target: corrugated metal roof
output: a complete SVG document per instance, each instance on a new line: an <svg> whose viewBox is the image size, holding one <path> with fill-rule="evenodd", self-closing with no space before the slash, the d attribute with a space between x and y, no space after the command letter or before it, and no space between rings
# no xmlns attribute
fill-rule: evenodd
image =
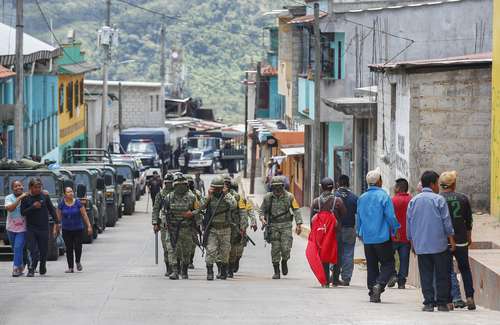
<svg viewBox="0 0 500 325"><path fill-rule="evenodd" d="M0 79L4 79L9 78L15 76L15 72L12 71L8 69L1 65L0 66Z"/></svg>
<svg viewBox="0 0 500 325"><path fill-rule="evenodd" d="M418 60L397 62L385 64L379 64L369 65L369 68L373 71L379 71L399 69L433 67L456 66L470 65L479 64L491 64L492 60L492 52L483 53L471 54L462 56L452 57L437 59L432 59Z"/></svg>
<svg viewBox="0 0 500 325"><path fill-rule="evenodd" d="M314 15L307 15L303 16L300 16L295 18L288 22L288 24L304 24L314 22ZM320 12L319 17L320 15L320 19L327 16L327 13L323 12Z"/></svg>
<svg viewBox="0 0 500 325"><path fill-rule="evenodd" d="M40 59L48 59L56 57L61 53L60 49L54 47L25 33L23 34L23 51L25 63L30 63ZM0 22L0 39L2 40L0 43L0 64L7 65L11 65L15 64L16 33L16 29Z"/></svg>
<svg viewBox="0 0 500 325"><path fill-rule="evenodd" d="M80 74L100 69L97 65L90 63L86 62L82 62L82 63L73 64L59 65L60 71L61 73L66 74Z"/></svg>
<svg viewBox="0 0 500 325"><path fill-rule="evenodd" d="M334 11L335 14L350 13L360 13L370 11L394 10L398 9L409 8L416 8L424 6L429 6L440 5L448 3L460 2L464 0L444 0L442 1L424 1L415 3L411 3L399 5L394 5L394 4L386 6L378 7L372 7L361 9L355 9L340 11Z"/></svg>
<svg viewBox="0 0 500 325"><path fill-rule="evenodd" d="M108 86L118 86L120 82L124 87L161 87L161 83L159 82L152 82L132 81L108 81ZM89 80L85 79L83 84L90 86L102 86L102 80Z"/></svg>

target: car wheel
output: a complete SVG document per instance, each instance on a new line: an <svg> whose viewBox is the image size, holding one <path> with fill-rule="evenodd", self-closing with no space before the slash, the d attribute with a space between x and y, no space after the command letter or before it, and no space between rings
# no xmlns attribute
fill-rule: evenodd
<svg viewBox="0 0 500 325"><path fill-rule="evenodd" d="M123 212L124 212L125 215L132 215L134 209L134 205L132 201L132 197L130 196L125 199Z"/></svg>
<svg viewBox="0 0 500 325"><path fill-rule="evenodd" d="M116 216L116 210L114 206L109 206L111 207L106 207L106 214L107 218L106 225L108 227L114 227L116 224L117 219Z"/></svg>

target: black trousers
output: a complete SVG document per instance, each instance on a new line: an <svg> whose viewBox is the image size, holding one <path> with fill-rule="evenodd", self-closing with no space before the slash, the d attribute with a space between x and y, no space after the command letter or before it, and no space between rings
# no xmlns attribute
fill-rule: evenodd
<svg viewBox="0 0 500 325"><path fill-rule="evenodd" d="M454 255L457 262L458 267L461 274L466 296L468 298L474 298L474 292L472 275L469 262L468 251L468 247L457 246L455 252L451 253L450 256L451 260L450 261L450 271L453 267L453 263L452 260Z"/></svg>
<svg viewBox="0 0 500 325"><path fill-rule="evenodd" d="M418 262L421 285L424 298L424 305L445 305L452 301L450 291L451 287L450 268L450 254L448 250L442 251L444 252L433 254L422 254L418 255ZM434 278L435 276L436 289L436 293L434 287Z"/></svg>
<svg viewBox="0 0 500 325"><path fill-rule="evenodd" d="M159 192L151 192L150 194L152 201L152 206L154 206L155 200L156 197Z"/></svg>
<svg viewBox="0 0 500 325"><path fill-rule="evenodd" d="M364 248L367 266L367 286L371 293L374 284L380 284L384 289L386 285L395 271L395 265L394 254L391 240L378 244L365 244Z"/></svg>
<svg viewBox="0 0 500 325"><path fill-rule="evenodd" d="M80 263L81 259L82 251L82 246L83 232L84 230L63 230L62 233L63 239L65 243L66 249L66 256L67 260L68 268L73 269L74 267L74 258L76 261L76 263Z"/></svg>
<svg viewBox="0 0 500 325"><path fill-rule="evenodd" d="M339 226L336 231L337 245L337 264L333 265L332 279L332 283L334 284L338 284L340 282L340 278L342 262L343 245L342 238L342 228L343 227Z"/></svg>
<svg viewBox="0 0 500 325"><path fill-rule="evenodd" d="M29 266L29 270L35 270L40 262L40 264L45 266L47 258L48 248L49 230L44 230L28 229L26 234L27 236L27 244L31 259L31 263Z"/></svg>

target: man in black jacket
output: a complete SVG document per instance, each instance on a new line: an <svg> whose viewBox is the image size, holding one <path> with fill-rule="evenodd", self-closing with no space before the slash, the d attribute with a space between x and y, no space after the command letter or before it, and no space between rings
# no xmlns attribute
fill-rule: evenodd
<svg viewBox="0 0 500 325"><path fill-rule="evenodd" d="M42 182L40 178L32 178L29 183L29 195L21 202L21 214L26 217L27 225L27 242L31 257L31 262L27 276L32 278L39 261L40 267L39 271L40 275L46 274L46 264L48 248L49 230L49 213L55 222L57 222L56 212L49 196L42 191ZM53 226L58 228L58 223Z"/></svg>

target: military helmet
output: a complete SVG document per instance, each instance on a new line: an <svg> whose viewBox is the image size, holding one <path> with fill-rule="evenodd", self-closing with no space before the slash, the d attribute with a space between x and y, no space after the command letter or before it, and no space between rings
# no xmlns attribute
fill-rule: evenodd
<svg viewBox="0 0 500 325"><path fill-rule="evenodd" d="M334 180L330 177L326 177L322 179L320 183L322 189L325 190L329 190L333 189L334 185Z"/></svg>
<svg viewBox="0 0 500 325"><path fill-rule="evenodd" d="M224 182L229 182L229 184L232 180L232 179L229 174L224 174L223 176Z"/></svg>
<svg viewBox="0 0 500 325"><path fill-rule="evenodd" d="M187 175L184 175L187 181L193 181L194 179L192 175L185 174Z"/></svg>
<svg viewBox="0 0 500 325"><path fill-rule="evenodd" d="M271 182L271 186L283 186L285 185L285 181L283 177L281 176L273 176Z"/></svg>
<svg viewBox="0 0 500 325"><path fill-rule="evenodd" d="M211 187L216 188L220 188L224 187L225 183L225 182L224 178L220 176L217 176L213 178L211 182Z"/></svg>
<svg viewBox="0 0 500 325"><path fill-rule="evenodd" d="M177 173L174 175L174 179L173 184L174 186L180 184L187 184L188 181L187 180L182 173Z"/></svg>
<svg viewBox="0 0 500 325"><path fill-rule="evenodd" d="M174 174L172 173L167 173L165 177L165 182L173 182L174 180Z"/></svg>

